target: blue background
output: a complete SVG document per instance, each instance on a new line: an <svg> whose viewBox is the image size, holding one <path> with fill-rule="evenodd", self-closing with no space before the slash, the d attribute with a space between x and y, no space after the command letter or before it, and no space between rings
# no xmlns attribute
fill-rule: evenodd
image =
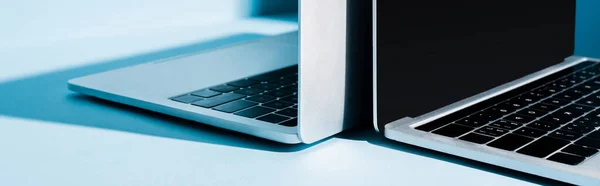
<svg viewBox="0 0 600 186"><path fill-rule="evenodd" d="M600 1L596 0L577 0L577 9L576 32L576 42L575 54L577 55L595 57L600 57Z"/></svg>
<svg viewBox="0 0 600 186"><path fill-rule="evenodd" d="M237 34L144 52L133 52L128 55L96 58L91 61L83 60L68 67L48 65L53 68L0 82L0 115L50 122L21 128L11 123L3 123L4 148L1 171L6 178L0 179L0 183L15 181L12 185L25 181L46 183L76 183L72 180L83 182L93 180L97 182L84 184L112 185L104 182L123 181L138 184L148 180L156 180L167 172L183 175L168 181L186 183L209 181L223 181L225 177L241 177L249 175L259 180L272 178L263 172L251 173L250 168L261 166L268 170L283 171L292 166L308 177L298 181L322 181L336 178L340 181L357 181L339 172L318 172L333 167L343 169L349 166L354 171L382 173L368 170L381 170L395 164L411 167L410 160L427 165L438 165L435 170L460 172L452 175L477 175L474 179L482 182L502 176L541 183L549 181L519 173L427 150L393 142L382 137L368 128L360 131L348 131L320 143L311 145L284 145L232 132L150 112L140 109L95 99L68 91L66 87L66 80L80 76L147 62L153 60L205 50L233 43L265 37L257 34ZM0 68L6 69L19 63L40 64L62 63L64 56L81 56L90 51L105 53L110 46L85 47L86 36L94 37L112 30L103 29L132 24L137 27L128 30L131 35L164 23L144 7L116 8L109 5L93 7L71 0L58 0L48 4L40 4L40 0L26 0L0 3L0 42ZM295 11L297 1L269 0L207 0L186 1L176 0L199 6L214 6L217 13L195 12L193 8L185 11L199 17L185 21L209 20L219 15L232 20ZM578 0L575 54L596 57L600 57L600 22L600 2L596 0ZM161 8L167 13L177 17L179 5L170 5L165 1L106 0L102 2L124 2L143 3ZM141 12L151 17L140 17L136 22L108 20L109 16L103 15L105 9L112 9L114 14ZM73 129L94 128L128 133L110 133L100 130L70 130L66 127L44 127L41 125L55 125L78 126ZM74 38L69 34L83 31L90 31L80 42L71 42ZM242 14L238 13L240 2L252 2L253 7ZM62 17L44 13L61 12L72 22L54 23ZM65 13L59 10L79 9L86 14L79 16ZM421 170L407 170L415 172L414 177L428 176ZM236 160L248 165L224 166ZM92 17L97 18L95 24L87 24L84 20ZM153 40L172 40L174 36L168 35ZM108 39L120 36L121 32L114 32ZM11 54L18 51L35 57ZM19 6L30 4L37 5L28 9ZM95 138L84 138L88 133L93 133ZM486 171L495 175L482 178ZM283 166L279 167L273 160L279 160ZM46 7L54 7L54 11L45 11ZM139 136L153 136L162 138L143 138ZM141 171L141 175L130 175L136 171ZM32 63L23 59L36 59ZM192 27L197 22L188 22ZM418 180L421 184L429 180ZM310 163L325 165L320 167ZM65 178L59 176L67 172ZM342 153L346 156L333 156ZM193 160L192 155L200 158ZM445 163L462 165L453 166ZM326 166L333 162L334 166ZM302 165L294 167L295 163Z"/></svg>
<svg viewBox="0 0 600 186"><path fill-rule="evenodd" d="M304 149L309 146L284 146L255 139L248 141L246 135L235 135L231 132L189 122L170 117L159 115L139 109L90 98L71 92L65 88L68 79L90 74L137 64L172 56L206 50L234 42L238 42L263 37L263 35L251 34L240 34L176 47L156 50L148 53L142 53L121 58L97 61L92 65L75 67L44 73L0 83L0 92L4 95L0 97L0 114L9 116L56 122L71 125L76 125L99 128L194 141L199 141L246 148L255 148L273 151L294 151ZM575 54L585 56L600 57L600 33L600 1L594 0L579 0L577 6L577 21ZM220 7L218 16L235 15L233 19L243 19L243 18L295 12L298 4L293 0L254 0L250 9L243 9L251 12L246 14L240 14L230 11L237 11L241 1L227 0L232 5L223 5L216 1L197 1L198 5ZM34 20L25 20L31 17L23 17L20 24L13 25L16 29L8 29L3 32L11 31L17 34L16 30L27 28L18 26ZM75 25L57 30L81 28L86 25ZM0 44L0 54L3 45L8 46L15 43L6 42ZM43 29L30 31L32 33L43 32ZM69 5L61 8L72 8L77 5ZM123 9L125 13L134 9ZM58 9L62 7L57 5L51 5ZM167 9L175 14L175 9ZM201 12L197 16L207 16ZM200 130L190 130L191 127ZM18 18L12 22L19 22ZM8 63L12 60L3 60ZM102 11L96 10L96 14ZM18 55L15 59L21 59ZM71 18L73 20L82 18Z"/></svg>

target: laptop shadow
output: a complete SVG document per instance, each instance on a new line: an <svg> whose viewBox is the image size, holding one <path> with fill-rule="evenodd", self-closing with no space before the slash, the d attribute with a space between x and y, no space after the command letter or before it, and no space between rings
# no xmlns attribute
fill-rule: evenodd
<svg viewBox="0 0 600 186"><path fill-rule="evenodd" d="M98 99L69 91L67 87L67 80L77 77L104 71L138 64L179 55L195 53L238 42L247 41L260 38L264 36L253 34L240 34L204 42L118 59L98 62L91 65L56 71L0 83L0 115L52 122L68 125L74 125L120 131L175 139L268 151L281 152L293 152L302 150L311 146L306 144L292 145L282 144L247 135L161 114L130 106Z"/></svg>
<svg viewBox="0 0 600 186"><path fill-rule="evenodd" d="M365 141L370 144L392 149L413 154L447 162L488 172L508 177L541 185L570 185L570 184L530 174L524 173L501 167L472 160L423 148L408 144L398 142L385 138L382 134L375 132L371 125L358 127L344 132L334 137L352 140Z"/></svg>

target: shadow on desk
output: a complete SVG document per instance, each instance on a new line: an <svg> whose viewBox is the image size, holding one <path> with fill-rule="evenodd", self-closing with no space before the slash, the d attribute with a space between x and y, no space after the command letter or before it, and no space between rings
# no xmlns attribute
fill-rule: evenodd
<svg viewBox="0 0 600 186"><path fill-rule="evenodd" d="M235 43L259 38L264 36L253 34L241 34L190 45L119 59L99 62L92 65L57 71L5 82L0 82L0 115L55 122L70 125L75 125L127 132L183 140L254 149L279 152L292 152L306 149L310 145L288 145L277 143L243 134L169 116L133 107L94 98L71 92L67 88L67 80L77 77L104 71L133 65L174 56L193 53Z"/></svg>
<svg viewBox="0 0 600 186"><path fill-rule="evenodd" d="M362 141L366 141L371 144L380 146L413 154L447 162L480 170L517 179L542 185L569 185L569 184L545 178L538 176L520 172L497 166L489 164L483 163L460 157L439 152L411 145L390 140L386 138L381 134L375 132L371 125L367 126L363 126L346 131L335 136L335 137L345 139Z"/></svg>

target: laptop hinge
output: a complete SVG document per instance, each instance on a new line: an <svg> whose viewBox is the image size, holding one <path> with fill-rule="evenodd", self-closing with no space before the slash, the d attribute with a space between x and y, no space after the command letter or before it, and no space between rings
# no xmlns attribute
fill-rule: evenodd
<svg viewBox="0 0 600 186"><path fill-rule="evenodd" d="M393 122L389 123L385 125L385 128L384 133L386 129L387 130L394 128L392 127L397 127L402 126L413 123L414 122L414 118L410 117L405 117L403 118L402 118Z"/></svg>
<svg viewBox="0 0 600 186"><path fill-rule="evenodd" d="M570 56L565 58L564 61L576 61L581 59L582 58L586 58L581 56L577 56L573 55L575 56Z"/></svg>

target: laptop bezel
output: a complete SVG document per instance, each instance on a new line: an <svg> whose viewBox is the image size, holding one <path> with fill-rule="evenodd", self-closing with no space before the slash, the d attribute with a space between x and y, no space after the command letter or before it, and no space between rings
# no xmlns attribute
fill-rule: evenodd
<svg viewBox="0 0 600 186"><path fill-rule="evenodd" d="M373 31L372 38L373 42L372 49L373 56L372 71L373 76L372 77L373 98L372 102L373 106L372 112L373 120L372 119L373 126L377 132L385 132L381 130L384 129L387 124L394 122L395 121L391 121L386 123L379 123L378 118L378 103L377 105L378 95L377 93L378 89L377 67L378 57L377 53L378 47L378 41L377 30L378 26L377 17L377 0L372 0L372 33ZM420 118L447 106L442 106L442 107L435 109L430 110L426 113L424 113L420 116L407 116L396 119L401 120L413 119L411 117ZM569 53L564 55L565 60L571 60L574 58L578 58L577 56L573 56L573 45L566 50L563 51L570 51ZM468 99L472 96L470 96L462 100L448 104L453 105ZM555 60L559 63L563 56ZM474 94L473 97L477 95L479 94ZM574 12L573 10L573 15L575 16ZM492 89L485 91L487 92ZM502 84L498 86L503 86ZM572 36L574 40L574 36Z"/></svg>

